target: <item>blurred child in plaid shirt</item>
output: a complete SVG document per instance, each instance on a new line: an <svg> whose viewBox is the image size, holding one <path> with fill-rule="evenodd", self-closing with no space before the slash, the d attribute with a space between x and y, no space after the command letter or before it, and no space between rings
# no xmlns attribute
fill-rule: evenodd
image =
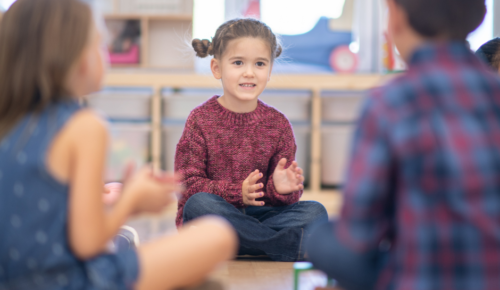
<svg viewBox="0 0 500 290"><path fill-rule="evenodd" d="M500 79L469 50L465 42L467 35L481 25L486 9L484 0L387 0L389 11L389 31L399 51L409 67L407 72L395 78L388 84L370 92L356 131L344 192L344 205L339 220L318 227L307 243L308 254L315 267L323 270L345 289L454 289L500 289Z"/></svg>

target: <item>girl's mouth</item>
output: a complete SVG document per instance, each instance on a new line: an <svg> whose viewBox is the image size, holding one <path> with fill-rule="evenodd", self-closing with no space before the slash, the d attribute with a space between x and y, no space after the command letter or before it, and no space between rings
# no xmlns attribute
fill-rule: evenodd
<svg viewBox="0 0 500 290"><path fill-rule="evenodd" d="M252 88L256 86L256 84L247 83L243 83L243 84L238 85L244 88Z"/></svg>

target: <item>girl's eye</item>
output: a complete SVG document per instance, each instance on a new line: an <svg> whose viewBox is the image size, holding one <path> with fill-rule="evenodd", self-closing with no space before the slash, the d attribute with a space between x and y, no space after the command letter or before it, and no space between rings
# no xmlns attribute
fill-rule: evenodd
<svg viewBox="0 0 500 290"><path fill-rule="evenodd" d="M259 67L265 66L265 63L263 62L258 62L255 64Z"/></svg>
<svg viewBox="0 0 500 290"><path fill-rule="evenodd" d="M243 64L243 62L241 61L236 61L232 64L238 65L238 66Z"/></svg>

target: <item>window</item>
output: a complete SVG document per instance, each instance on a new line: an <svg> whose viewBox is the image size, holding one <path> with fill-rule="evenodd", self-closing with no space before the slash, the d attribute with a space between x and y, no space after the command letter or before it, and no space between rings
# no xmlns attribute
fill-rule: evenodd
<svg viewBox="0 0 500 290"><path fill-rule="evenodd" d="M262 21L269 25L275 33L291 35L306 33L312 29L318 21L320 17L324 16L330 18L337 18L341 16L344 4L344 0L265 0L261 0L261 15Z"/></svg>
<svg viewBox="0 0 500 290"><path fill-rule="evenodd" d="M15 3L15 0L0 0L0 10L6 11L4 10L6 10L11 6L14 1Z"/></svg>
<svg viewBox="0 0 500 290"><path fill-rule="evenodd" d="M225 20L225 0L194 0L193 30L193 37L201 39L210 39L214 36L217 29Z"/></svg>

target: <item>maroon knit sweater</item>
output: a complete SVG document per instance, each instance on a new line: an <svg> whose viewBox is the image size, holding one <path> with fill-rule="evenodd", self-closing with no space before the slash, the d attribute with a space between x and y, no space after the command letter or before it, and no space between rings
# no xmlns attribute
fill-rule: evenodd
<svg viewBox="0 0 500 290"><path fill-rule="evenodd" d="M266 206L280 206L292 204L298 201L302 194L302 190L286 195L282 195L277 192L273 183L272 175L280 159L287 158L287 167L295 160L296 146L291 124L283 114L259 100L257 108L253 112L247 113L236 113L229 110L220 105L217 100L218 96L215 96L192 111L186 123L183 134L177 146L175 161L175 171L183 174L183 183L186 189L178 203L178 211L176 221L177 227L182 224L183 207L189 198L196 193L203 192L214 194L222 197L228 202L238 208L245 207L242 200L242 184L252 171L257 169L264 175L258 182L264 183L264 197L257 200L264 201Z"/></svg>

